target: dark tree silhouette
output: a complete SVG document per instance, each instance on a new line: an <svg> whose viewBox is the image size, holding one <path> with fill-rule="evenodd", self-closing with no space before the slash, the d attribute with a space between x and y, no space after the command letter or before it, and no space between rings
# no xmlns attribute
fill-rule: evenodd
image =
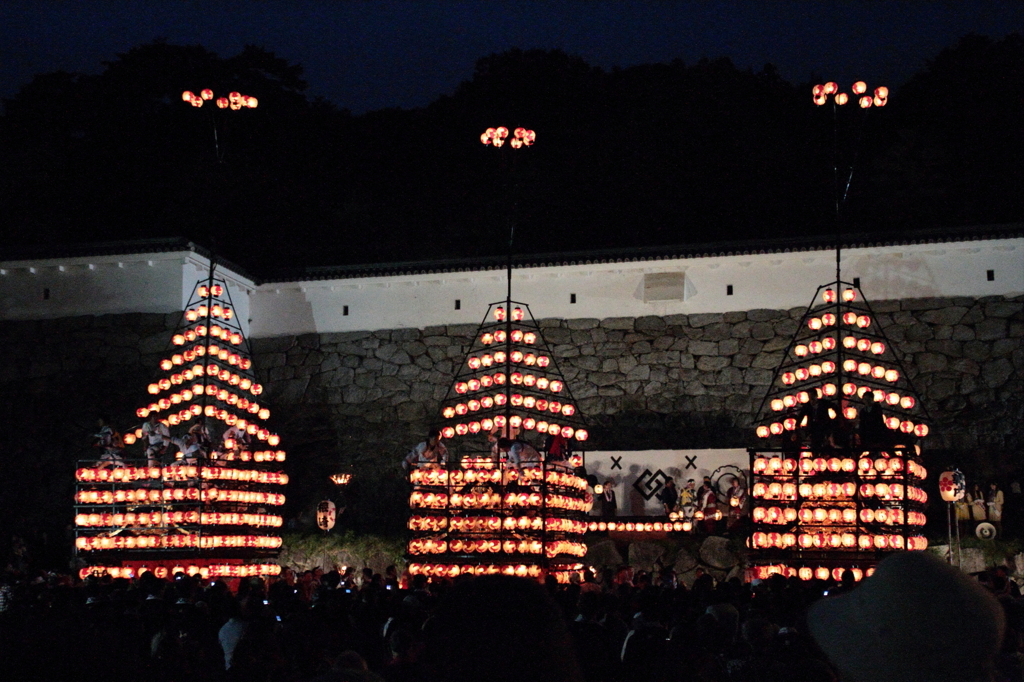
<svg viewBox="0 0 1024 682"><path fill-rule="evenodd" d="M515 208L519 252L551 252L831 234L835 225L834 199L854 164L854 176L843 212L844 230L866 231L1005 222L1021 220L1024 41L1016 33L998 41L968 36L894 92L885 110L818 108L811 103L811 83L787 84L770 64L758 72L737 69L728 59L644 65L606 72L561 51L513 50L481 59L472 78L423 109L374 111L359 117L304 95L302 68L256 46L224 59L198 46L144 45L121 55L96 76L59 73L39 75L10 100L0 121L0 191L6 247L181 235L210 244L225 256L260 273L296 266L501 255L506 245L506 219ZM260 98L259 109L236 112L192 108L179 99L182 89L248 93ZM496 124L536 129L539 142L521 154L498 153L478 143L481 131ZM217 119L224 163L214 156L213 121ZM840 166L838 189L832 163Z"/></svg>

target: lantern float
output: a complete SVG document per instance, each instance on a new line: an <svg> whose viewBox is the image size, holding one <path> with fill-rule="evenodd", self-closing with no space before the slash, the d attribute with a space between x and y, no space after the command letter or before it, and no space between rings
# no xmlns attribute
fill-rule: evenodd
<svg viewBox="0 0 1024 682"><path fill-rule="evenodd" d="M799 325L789 351L765 397L754 426L758 447L751 449L753 578L778 573L804 578L840 576L847 568L864 577L885 552L925 549L928 545L922 533L926 495L921 485L926 473L921 457L920 441L928 435L927 417L895 353L898 349L886 338L857 285L839 281L821 287ZM958 490L949 471L939 478L944 499ZM815 99L842 94L819 85L815 90ZM772 533L796 538L793 546L771 541ZM811 397L807 401L795 400L794 384ZM770 464L790 460L799 464L791 469ZM866 94L867 85L858 81L853 94ZM773 490L796 491L791 495L774 495Z"/></svg>
<svg viewBox="0 0 1024 682"><path fill-rule="evenodd" d="M123 465L110 468L110 462L82 461L75 473L75 544L77 555L89 565L81 570L82 576L106 574L116 577L136 577L147 571L167 577L181 571L207 578L235 578L279 574L280 568L272 562L281 545L279 530L284 524L278 508L286 501L281 491L289 479L281 470L286 457L278 436L266 426L271 410L253 401L263 390L252 371L252 361L225 282L212 274L194 287L178 328L171 336L170 350L154 364L160 375L144 390L152 403L135 411L139 419L157 418L183 444L147 458L148 437L141 427L129 432L122 455ZM211 438L204 449L186 451L188 433L202 435L203 426ZM210 334L212 317L217 320L217 338ZM205 91L197 98L208 102L213 94Z"/></svg>
<svg viewBox="0 0 1024 682"><path fill-rule="evenodd" d="M541 579L548 574L563 582L581 570L586 548L582 538L589 529L598 530L597 521L588 523L587 514L593 504L593 493L576 469L583 465L583 448L590 434L565 379L551 360L552 354L527 304L507 300L491 306L454 378L449 397L442 402L440 413L444 437L457 440L461 461L411 471L410 521L411 538L406 549L410 573L431 578L500 573ZM538 461L511 462L496 448L497 439L506 436L525 438L539 451L545 441L554 443L561 454ZM499 147L511 137L513 148L531 145L534 138L530 131L497 128L488 130L481 139L486 144ZM653 524L639 524L644 532L655 530ZM615 524L604 524L605 531Z"/></svg>

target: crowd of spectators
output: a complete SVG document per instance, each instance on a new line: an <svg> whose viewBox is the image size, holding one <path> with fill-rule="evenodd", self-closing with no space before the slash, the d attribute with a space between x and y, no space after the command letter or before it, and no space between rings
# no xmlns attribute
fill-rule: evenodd
<svg viewBox="0 0 1024 682"><path fill-rule="evenodd" d="M286 571L276 580L246 579L235 586L181 575L163 581L148 573L136 580L97 578L80 581L55 573L31 577L7 574L0 589L0 680L106 680L294 682L433 681L686 682L751 682L888 679L947 679L929 671L927 678L893 674L875 675L842 671L841 643L813 639L814 619L857 624L839 606L857 615L869 607L848 601L857 595L872 596L866 585L788 579L778 576L750 585L733 579L717 583L707 574L687 588L668 570L654 574L626 569L593 574L567 585L496 576L433 583L414 576L407 584L391 569L385 575L364 571ZM998 593L1007 632L994 670L979 668L981 677L949 677L955 679L1024 680L1024 602L1004 574L992 574L986 585ZM958 629L1002 619L985 610L993 597L978 598L982 583L927 561L922 566L895 567L888 573L931 585L916 575L937 571L944 582L934 600L946 599ZM874 589L886 603L864 633L843 634L844 642L900 625L888 617L935 618L924 612L908 615L913 606L887 608L909 589L881 578ZM928 668L920 651L905 651L899 667L902 671ZM995 630L977 634L982 658L994 647ZM929 633L935 645L944 645L945 633ZM979 613L962 615L979 603Z"/></svg>

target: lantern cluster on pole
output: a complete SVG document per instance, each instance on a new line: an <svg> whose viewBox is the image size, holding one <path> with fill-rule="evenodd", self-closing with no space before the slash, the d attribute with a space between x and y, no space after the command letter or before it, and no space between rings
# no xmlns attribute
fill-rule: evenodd
<svg viewBox="0 0 1024 682"><path fill-rule="evenodd" d="M118 461L82 461L76 473L75 509L76 551L90 566L81 570L83 575L105 573L118 577L132 577L149 570L158 575L182 571L206 577L241 577L279 573L279 567L269 562L281 546L283 490L289 478L281 469L286 458L278 436L267 427L270 411L260 400L263 388L252 371L251 352L240 325L225 281L212 276L197 283L166 352L159 357L157 378L147 386L148 403L138 408L135 417L143 422L155 418L176 442L163 452L148 451L148 436L141 425L124 434L125 449ZM188 444L199 443L200 450L186 453Z"/></svg>
<svg viewBox="0 0 1024 682"><path fill-rule="evenodd" d="M493 145L496 149L503 146L509 134L508 128L502 126L495 128L488 128L481 136L481 142L485 145ZM535 131L519 127L513 131L513 135L510 142L510 146L517 149L523 146L532 146L536 139Z"/></svg>
<svg viewBox="0 0 1024 682"><path fill-rule="evenodd" d="M442 405L441 431L450 453L448 464L414 468L410 473L411 491L409 528L414 534L407 547L411 574L450 578L465 574L503 574L539 578L549 574L564 582L581 569L585 550L586 516L593 503L586 479L577 473L583 465L582 444L590 437L569 389L527 305L508 301L491 305ZM540 452L546 442L563 455L517 465L507 462L498 447L499 438L525 438Z"/></svg>
<svg viewBox="0 0 1024 682"><path fill-rule="evenodd" d="M843 281L820 287L788 349L763 402L755 430L761 445L751 450L752 495L752 532L748 545L756 552L755 573L776 572L808 579L855 568L854 576L865 574L884 552L925 549L928 543L923 534L927 496L921 483L927 476L919 443L929 434L928 420L902 365L858 287Z"/></svg>
<svg viewBox="0 0 1024 682"><path fill-rule="evenodd" d="M836 82L830 82L813 86L812 93L814 103L819 106L823 106L831 100L836 106L844 106L853 99L861 109L867 109L873 107L885 107L888 101L889 89L884 86L876 87L870 95L867 84L863 81L857 81L851 87L850 93L842 91Z"/></svg>
<svg viewBox="0 0 1024 682"><path fill-rule="evenodd" d="M222 109L239 110L243 108L255 109L258 105L258 101L256 97L245 95L238 92L232 92L226 97L215 97L214 92L210 89L202 89L198 95L189 90L183 91L182 96L183 101L190 104L195 107L199 108L203 106L204 102L213 101L217 108Z"/></svg>

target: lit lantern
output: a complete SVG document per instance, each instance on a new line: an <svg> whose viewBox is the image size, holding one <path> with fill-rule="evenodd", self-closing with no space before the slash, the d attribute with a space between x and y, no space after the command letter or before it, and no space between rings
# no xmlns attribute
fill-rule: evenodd
<svg viewBox="0 0 1024 682"><path fill-rule="evenodd" d="M816 331L820 330L822 327L822 319L815 317L808 320L808 326L811 330Z"/></svg>
<svg viewBox="0 0 1024 682"><path fill-rule="evenodd" d="M782 380L784 384L788 385L792 385L796 381L796 377L794 373L790 372L785 372L782 376Z"/></svg>
<svg viewBox="0 0 1024 682"><path fill-rule="evenodd" d="M794 354L799 357L803 357L807 355L809 351L808 346L801 344L794 347Z"/></svg>
<svg viewBox="0 0 1024 682"><path fill-rule="evenodd" d="M849 102L849 96L845 93L837 93L834 98L835 103L840 106L843 106Z"/></svg>
<svg viewBox="0 0 1024 682"><path fill-rule="evenodd" d="M927 436L929 432L929 427L925 424L917 424L914 428L914 432L916 436L922 438Z"/></svg>
<svg viewBox="0 0 1024 682"><path fill-rule="evenodd" d="M836 316L831 313L825 313L821 318L823 325L828 326L832 326L836 324Z"/></svg>

